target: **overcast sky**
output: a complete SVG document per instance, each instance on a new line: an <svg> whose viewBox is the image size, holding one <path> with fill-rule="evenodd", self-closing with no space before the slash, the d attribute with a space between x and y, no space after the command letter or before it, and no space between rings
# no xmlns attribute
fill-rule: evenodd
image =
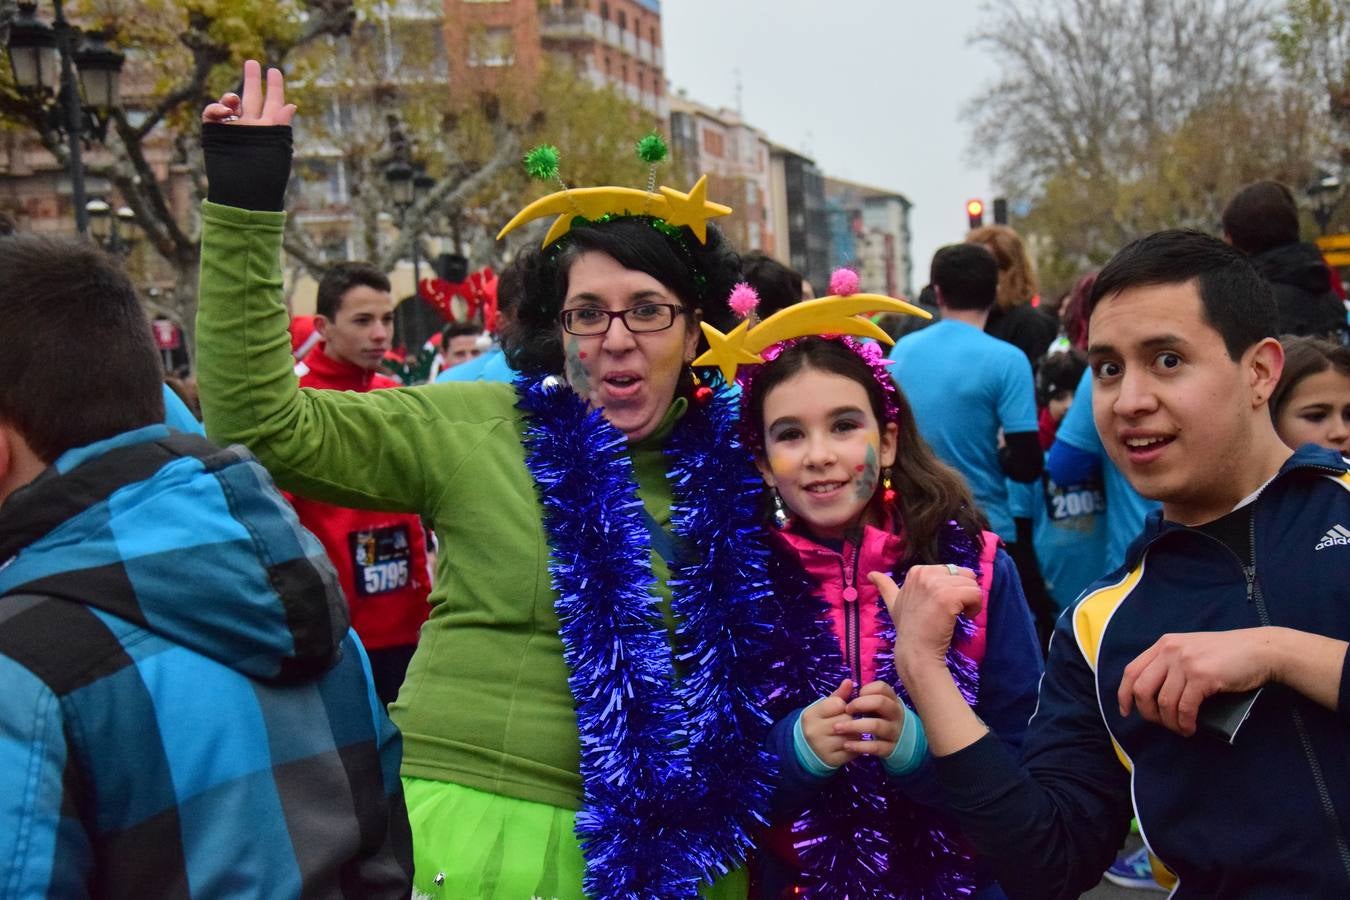
<svg viewBox="0 0 1350 900"><path fill-rule="evenodd" d="M979 18L979 0L665 0L661 4L666 74L673 90L685 89L690 98L708 106L737 108L737 71L741 88L739 107L748 123L762 130L769 139L811 156L826 175L899 192L911 200L915 290L925 283L929 260L937 247L960 240L966 228L964 204L971 197L990 198L989 165L969 162L973 133L960 115L963 105L997 74L989 55L966 43Z"/></svg>

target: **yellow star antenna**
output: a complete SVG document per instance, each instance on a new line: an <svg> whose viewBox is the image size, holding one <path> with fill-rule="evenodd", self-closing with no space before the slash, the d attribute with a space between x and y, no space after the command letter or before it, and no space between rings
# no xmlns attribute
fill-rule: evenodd
<svg viewBox="0 0 1350 900"><path fill-rule="evenodd" d="M498 240L524 223L550 215L558 216L544 238L542 246L546 247L568 232L576 215L593 220L606 215L648 215L661 219L674 226L687 226L701 243L706 243L706 223L708 219L731 214L731 207L706 200L707 178L704 174L687 194L662 185L658 193L623 187L598 187L559 191L532 202L513 217L499 232Z"/></svg>
<svg viewBox="0 0 1350 900"><path fill-rule="evenodd" d="M878 312L896 312L928 319L932 315L921 308L902 300L879 294L856 293L845 296L828 296L792 305L775 313L753 327L745 320L725 335L707 322L700 323L710 348L692 362L697 366L715 366L720 368L728 383L732 381L739 366L764 363L759 353L776 343L793 338L814 335L839 334L873 338L889 345L895 343L883 329L858 314Z"/></svg>

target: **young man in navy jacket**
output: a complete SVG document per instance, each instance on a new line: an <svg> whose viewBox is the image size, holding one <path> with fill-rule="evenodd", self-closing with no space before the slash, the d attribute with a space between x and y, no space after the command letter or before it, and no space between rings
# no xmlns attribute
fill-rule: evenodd
<svg viewBox="0 0 1350 900"><path fill-rule="evenodd" d="M1175 897L1350 896L1350 705L1345 662L1350 624L1350 471L1340 454L1309 445L1291 454L1274 432L1266 404L1283 366L1274 301L1266 284L1238 252L1201 233L1168 230L1127 245L1102 271L1089 302L1095 423L1111 458L1143 496L1162 501L1118 569L1097 582L1060 618L1019 767L963 701L943 663L956 613L979 607L979 589L965 570L913 569L901 591L878 575L897 625L896 657L955 816L1011 897L1073 897L1095 884L1121 842L1134 812L1163 884L1176 884Z"/></svg>

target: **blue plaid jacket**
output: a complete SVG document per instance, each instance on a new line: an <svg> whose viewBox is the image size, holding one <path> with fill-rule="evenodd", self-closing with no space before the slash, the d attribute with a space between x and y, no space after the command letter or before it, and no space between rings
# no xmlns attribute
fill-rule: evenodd
<svg viewBox="0 0 1350 900"><path fill-rule="evenodd" d="M153 897L233 898L314 897L408 898L411 879L411 841L398 773L401 739L374 695L365 655L348 625L345 600L319 543L302 529L260 465L242 448L219 449L200 438L153 425L68 453L0 510L0 898Z"/></svg>

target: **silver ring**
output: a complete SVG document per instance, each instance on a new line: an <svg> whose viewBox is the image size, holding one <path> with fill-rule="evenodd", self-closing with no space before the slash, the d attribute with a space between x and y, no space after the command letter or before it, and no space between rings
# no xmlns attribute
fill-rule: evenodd
<svg viewBox="0 0 1350 900"><path fill-rule="evenodd" d="M951 563L947 563L946 567L950 575L960 575L960 571L957 566Z"/></svg>

